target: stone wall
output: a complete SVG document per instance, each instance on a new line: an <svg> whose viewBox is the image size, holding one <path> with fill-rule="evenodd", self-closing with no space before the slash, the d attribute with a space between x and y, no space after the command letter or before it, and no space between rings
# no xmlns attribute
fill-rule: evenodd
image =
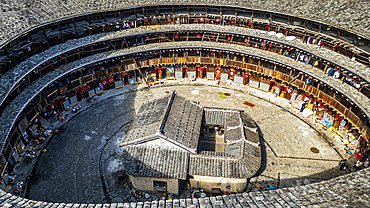
<svg viewBox="0 0 370 208"><path fill-rule="evenodd" d="M144 177L139 177L130 175L130 178L133 188L140 190L152 192L159 192L154 189L154 181L168 182L167 183L167 193L172 193L176 195L178 195L179 191L179 180L177 179L164 178Z"/></svg>
<svg viewBox="0 0 370 208"><path fill-rule="evenodd" d="M190 178L190 183L192 187L200 186L205 192L209 192L209 194L212 190L212 188L220 188L224 193L225 191L232 192L243 192L247 185L247 179L238 179L228 178L218 177L198 176L193 176L193 178Z"/></svg>

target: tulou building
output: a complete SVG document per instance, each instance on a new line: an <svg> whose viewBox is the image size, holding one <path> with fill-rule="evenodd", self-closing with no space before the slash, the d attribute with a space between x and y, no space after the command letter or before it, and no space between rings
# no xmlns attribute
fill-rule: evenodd
<svg viewBox="0 0 370 208"><path fill-rule="evenodd" d="M43 0L1 0L0 8L0 208L170 208L279 207L370 207L370 45L369 0L303 0L299 1L279 0L165 0L137 1L129 0ZM192 188L201 189L208 194L204 197L180 197L182 191ZM174 193L176 198L160 198L159 193ZM197 86L210 94L191 94ZM219 96L218 92L229 92L231 97Z"/></svg>

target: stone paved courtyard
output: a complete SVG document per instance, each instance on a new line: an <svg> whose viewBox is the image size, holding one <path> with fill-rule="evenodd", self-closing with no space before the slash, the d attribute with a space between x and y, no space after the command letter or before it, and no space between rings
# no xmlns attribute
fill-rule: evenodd
<svg viewBox="0 0 370 208"><path fill-rule="evenodd" d="M279 188L295 186L325 180L342 174L338 169L338 163L341 159L338 153L321 137L317 131L301 119L280 107L290 108L289 101L279 98L275 98L270 94L247 87L249 94L228 89L211 86L190 86L159 87L134 92L123 89L121 94L97 103L88 108L72 119L61 129L61 133L54 137L47 148L47 152L41 157L29 191L29 199L58 202L93 203L103 203L108 201L104 192L101 178L103 174L109 201L136 201L132 190L125 184L117 181L116 170L121 170L121 152L118 146L128 129L137 111L143 102L165 95L167 91L175 90L181 95L206 107L218 107L244 110L255 120L262 134L263 163L258 175L252 179L246 191L255 190L257 182L264 188L271 184ZM231 95L222 100L216 92L227 92ZM245 100L257 105L253 108L242 104ZM274 100L272 102L268 102L250 94ZM317 154L310 151L311 146L320 150ZM102 175L100 171L100 163L102 167Z"/></svg>

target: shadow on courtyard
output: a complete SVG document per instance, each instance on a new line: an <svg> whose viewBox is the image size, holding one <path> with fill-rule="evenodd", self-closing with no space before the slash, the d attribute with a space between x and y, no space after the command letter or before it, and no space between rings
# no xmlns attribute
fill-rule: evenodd
<svg viewBox="0 0 370 208"><path fill-rule="evenodd" d="M131 99L125 96L120 100L116 98L119 95L96 102L77 115L67 123L64 123L60 134L55 136L47 147L48 151L39 158L38 167L35 169L29 190L29 199L54 202L89 203L101 203L110 202L114 194L109 189L113 187L107 187L105 181L101 177L101 173L99 169L99 160L101 152L104 146L108 141L122 126L124 119L133 119L135 116L135 104L136 92L134 92ZM289 179L277 178L264 178L263 181L258 181L261 185L263 191L270 183L276 187L285 187L309 184L329 179L345 174L345 172L340 172L338 167L303 177L290 177ZM246 191L255 191L255 183L253 179L262 176L268 165L266 149L266 144L263 138L263 133L257 125L260 137L261 157L261 164L260 168L252 179L247 187ZM124 200L136 198L131 190L130 182L122 183L118 178L116 172L112 172L108 182L115 185L128 187L128 189L117 194ZM156 172L151 167L136 159L129 156L123 159L134 161L135 164L133 168L139 171L143 171ZM186 181L180 181L180 192L186 188ZM158 172L157 175L166 176L165 172ZM180 196L190 197L189 195L180 193ZM352 170L352 165L350 162L348 170ZM116 152L119 157L122 152ZM120 94L127 95L126 91ZM91 134L93 130L97 134ZM300 180L300 184L296 183Z"/></svg>

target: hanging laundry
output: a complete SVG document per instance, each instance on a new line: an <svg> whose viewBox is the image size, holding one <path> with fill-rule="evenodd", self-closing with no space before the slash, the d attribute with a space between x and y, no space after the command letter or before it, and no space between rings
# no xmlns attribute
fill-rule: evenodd
<svg viewBox="0 0 370 208"><path fill-rule="evenodd" d="M298 54L295 60L298 61L299 61L301 55L299 54Z"/></svg>
<svg viewBox="0 0 370 208"><path fill-rule="evenodd" d="M285 51L283 55L287 57L289 57L290 56L288 52L289 51Z"/></svg>
<svg viewBox="0 0 370 208"><path fill-rule="evenodd" d="M307 84L311 84L310 83L311 80L308 78L307 78L305 83Z"/></svg>
<svg viewBox="0 0 370 208"><path fill-rule="evenodd" d="M317 45L321 47L322 47L323 43L323 40L319 40Z"/></svg>
<svg viewBox="0 0 370 208"><path fill-rule="evenodd" d="M319 65L319 61L317 60L315 60L312 65L312 67L315 67Z"/></svg>
<svg viewBox="0 0 370 208"><path fill-rule="evenodd" d="M328 73L328 76L334 76L335 70L331 69L330 69Z"/></svg>
<svg viewBox="0 0 370 208"><path fill-rule="evenodd" d="M308 36L306 35L305 34L303 41L303 43L306 43L307 41Z"/></svg>
<svg viewBox="0 0 370 208"><path fill-rule="evenodd" d="M340 76L340 75L339 71L335 71L333 75L333 79L334 78L338 79Z"/></svg>
<svg viewBox="0 0 370 208"><path fill-rule="evenodd" d="M309 57L307 56L305 56L304 61L305 64L308 64L309 60Z"/></svg>
<svg viewBox="0 0 370 208"><path fill-rule="evenodd" d="M327 76L330 76L330 74L333 70L334 69L330 68L325 72L329 75Z"/></svg>

